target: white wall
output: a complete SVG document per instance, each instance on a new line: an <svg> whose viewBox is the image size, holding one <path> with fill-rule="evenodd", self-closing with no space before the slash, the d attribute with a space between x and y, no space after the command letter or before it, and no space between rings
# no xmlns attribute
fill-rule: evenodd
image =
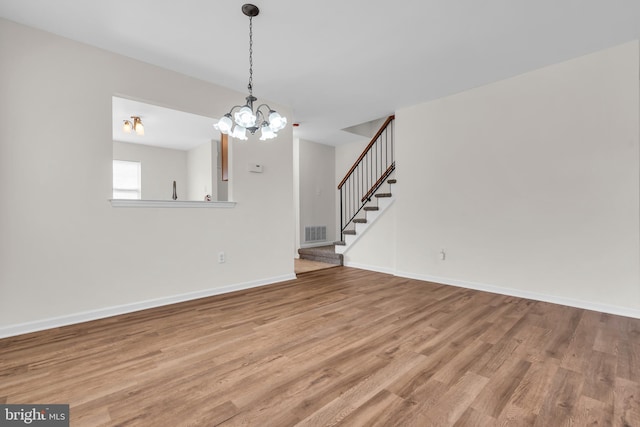
<svg viewBox="0 0 640 427"><path fill-rule="evenodd" d="M326 242L331 245L336 239L335 214L336 210L335 199L335 147L304 140L299 140L299 160L298 164L299 170L299 201L300 243L302 247L316 244L304 242L305 236L304 230L306 226L327 226L327 237Z"/></svg>
<svg viewBox="0 0 640 427"><path fill-rule="evenodd" d="M218 169L213 166L217 164L217 149L215 146L215 141L211 141L194 148L187 152L187 184L188 200L198 201L204 201L206 195L212 196L212 200L217 200L217 196L213 190L214 176L213 178L213 171Z"/></svg>
<svg viewBox="0 0 640 427"><path fill-rule="evenodd" d="M396 201L345 256L346 264L421 279L640 317L640 44L636 41L435 101L402 109L396 112ZM356 145L336 148L336 170L357 150ZM445 261L439 257L444 248Z"/></svg>
<svg viewBox="0 0 640 427"><path fill-rule="evenodd" d="M231 142L231 180L235 209L113 208L109 202L112 192L112 96L118 95L209 117L219 117L247 95L0 19L0 195L0 336L130 308L146 302L164 302L187 295L199 295L287 279L293 276L292 127L279 132L279 138L263 144L255 138L243 143ZM264 174L250 174L245 165L251 161L266 165ZM216 263L218 251L226 251L226 264ZM274 106L285 115L291 113L286 107Z"/></svg>
<svg viewBox="0 0 640 427"><path fill-rule="evenodd" d="M397 191L396 212L396 268L399 275L524 295L640 316L639 143L640 126L639 75L639 43L633 42L439 100L399 110L396 114ZM443 247L448 255L444 262L437 257Z"/></svg>
<svg viewBox="0 0 640 427"><path fill-rule="evenodd" d="M114 141L113 146L113 160L139 161L141 166L142 199L151 200L171 200L173 193L173 181L176 180L178 198L186 201L187 185L187 151L178 150Z"/></svg>

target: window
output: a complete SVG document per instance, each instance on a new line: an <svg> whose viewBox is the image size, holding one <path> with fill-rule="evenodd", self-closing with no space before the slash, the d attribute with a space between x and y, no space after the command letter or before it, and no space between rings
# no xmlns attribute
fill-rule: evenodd
<svg viewBox="0 0 640 427"><path fill-rule="evenodd" d="M113 199L141 199L141 162L129 161L113 160Z"/></svg>

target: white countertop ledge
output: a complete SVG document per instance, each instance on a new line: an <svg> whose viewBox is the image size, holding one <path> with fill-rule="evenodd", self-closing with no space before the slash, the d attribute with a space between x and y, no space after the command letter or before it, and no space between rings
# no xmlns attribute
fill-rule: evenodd
<svg viewBox="0 0 640 427"><path fill-rule="evenodd" d="M226 201L198 201L148 200L113 199L110 199L112 207L125 208L231 208L235 207L236 202Z"/></svg>

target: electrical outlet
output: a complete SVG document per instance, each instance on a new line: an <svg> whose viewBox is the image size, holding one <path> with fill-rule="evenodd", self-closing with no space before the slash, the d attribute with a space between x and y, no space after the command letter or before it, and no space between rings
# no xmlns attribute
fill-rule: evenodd
<svg viewBox="0 0 640 427"><path fill-rule="evenodd" d="M441 249L440 254L440 260L445 261L446 259L446 253L444 249Z"/></svg>
<svg viewBox="0 0 640 427"><path fill-rule="evenodd" d="M225 263L226 259L225 252L219 252L218 257L218 263Z"/></svg>

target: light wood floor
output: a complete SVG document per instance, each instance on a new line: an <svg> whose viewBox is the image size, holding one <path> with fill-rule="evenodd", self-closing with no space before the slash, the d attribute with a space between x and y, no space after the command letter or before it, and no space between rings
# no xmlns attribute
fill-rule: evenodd
<svg viewBox="0 0 640 427"><path fill-rule="evenodd" d="M294 269L296 274L299 274L331 268L337 267L337 265L303 259L294 258Z"/></svg>
<svg viewBox="0 0 640 427"><path fill-rule="evenodd" d="M0 403L70 403L72 426L291 426L493 426L538 426L591 425L640 426L640 320L400 278L343 267L304 274L298 280L49 331L0 340Z"/></svg>

